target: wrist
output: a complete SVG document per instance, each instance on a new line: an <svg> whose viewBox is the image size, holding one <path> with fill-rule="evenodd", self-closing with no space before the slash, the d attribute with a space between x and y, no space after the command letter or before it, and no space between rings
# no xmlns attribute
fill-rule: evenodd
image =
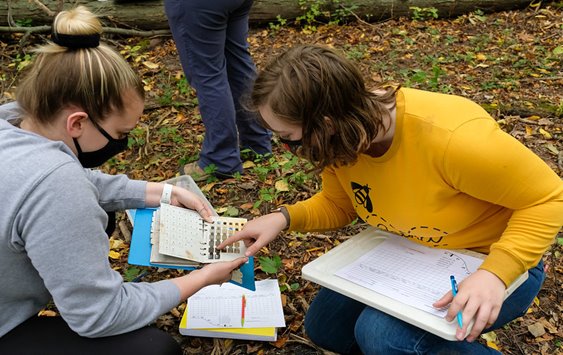
<svg viewBox="0 0 563 355"><path fill-rule="evenodd" d="M162 193L160 199L160 203L163 204L171 204L172 194L173 185L165 183L163 187Z"/></svg>
<svg viewBox="0 0 563 355"><path fill-rule="evenodd" d="M184 300L196 293L199 290L209 284L206 280L205 275L199 270L192 270L189 274L179 277L175 278L171 280L178 288L180 292L180 299Z"/></svg>
<svg viewBox="0 0 563 355"><path fill-rule="evenodd" d="M283 229L284 231L288 229L290 225L290 216L288 211L286 207L284 206L282 206L274 210L271 211L274 213L280 213L284 218L286 223Z"/></svg>

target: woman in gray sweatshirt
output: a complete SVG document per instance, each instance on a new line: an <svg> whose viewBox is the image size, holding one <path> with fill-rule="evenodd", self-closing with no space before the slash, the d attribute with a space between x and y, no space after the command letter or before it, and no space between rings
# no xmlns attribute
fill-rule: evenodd
<svg viewBox="0 0 563 355"><path fill-rule="evenodd" d="M23 119L16 126L0 116L0 169L2 173L0 223L0 353L83 354L133 353L138 354L181 353L179 346L169 334L147 325L204 286L228 281L232 271L246 261L244 257L231 262L212 264L182 277L151 283L127 283L108 263L107 211L159 205L164 184L130 180L124 175L113 176L85 168L99 165L127 147L127 135L137 124L143 110L144 95L142 82L122 57L100 41L101 24L97 18L83 6L59 13L54 20L52 42L37 49L38 54L30 70L18 85L17 98ZM212 213L196 195L184 189L173 186L170 203L196 210L206 219ZM37 317L38 312L52 299L61 317Z"/></svg>

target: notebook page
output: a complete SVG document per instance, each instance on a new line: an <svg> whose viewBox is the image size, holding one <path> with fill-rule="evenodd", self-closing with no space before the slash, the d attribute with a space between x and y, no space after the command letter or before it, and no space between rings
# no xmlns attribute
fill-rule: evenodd
<svg viewBox="0 0 563 355"><path fill-rule="evenodd" d="M281 327L285 326L281 297L278 281L270 279L256 282L256 291L252 292L231 284L213 285L207 286L188 298L188 328L250 328ZM242 308L242 298L243 294L246 300L245 316L244 325L241 324Z"/></svg>

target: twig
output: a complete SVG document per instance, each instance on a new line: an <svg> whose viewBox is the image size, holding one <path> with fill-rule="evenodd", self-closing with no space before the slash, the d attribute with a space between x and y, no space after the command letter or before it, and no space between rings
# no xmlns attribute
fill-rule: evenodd
<svg viewBox="0 0 563 355"><path fill-rule="evenodd" d="M357 21L363 24L367 25L371 27L377 27L372 24L367 22L359 17L356 13L341 4L339 4L339 8L340 7L346 11L348 11L351 15L355 17Z"/></svg>
<svg viewBox="0 0 563 355"><path fill-rule="evenodd" d="M63 9L65 0L58 0L57 8L57 12L61 12Z"/></svg>
<svg viewBox="0 0 563 355"><path fill-rule="evenodd" d="M51 30L51 26L45 25L43 26L26 27L14 26L0 26L0 32L19 33L38 33L47 32Z"/></svg>
<svg viewBox="0 0 563 355"><path fill-rule="evenodd" d="M518 81L525 82L529 81L548 80L558 80L563 79L563 76L551 76L549 77L535 77L523 78L516 80Z"/></svg>
<svg viewBox="0 0 563 355"><path fill-rule="evenodd" d="M512 342L518 349L520 353L520 354L524 355L525 353L523 349L522 348L519 343L519 339L516 339L516 335L511 332L508 333L511 334L512 334Z"/></svg>
<svg viewBox="0 0 563 355"><path fill-rule="evenodd" d="M292 333L290 333L290 338L294 338L287 341L290 342L295 342L303 344L313 348L319 351L321 351L325 354L334 354L332 353L327 351L317 346L317 345L310 341L304 338Z"/></svg>
<svg viewBox="0 0 563 355"><path fill-rule="evenodd" d="M119 28L109 27L103 27L101 31L105 34L115 34L133 36L143 37L160 36L167 36L172 33L168 30L154 30L150 31L138 30L132 30ZM51 31L51 26L47 25L42 26L26 27L16 27L0 26L0 32L11 33L43 33Z"/></svg>
<svg viewBox="0 0 563 355"><path fill-rule="evenodd" d="M173 106L176 107L194 107L193 103L183 102L174 102L174 104L169 104L151 103L147 103L145 106L144 111L145 113L149 111L166 108Z"/></svg>
<svg viewBox="0 0 563 355"><path fill-rule="evenodd" d="M49 16L52 17L56 14L55 12L51 10L44 4L41 1L37 0L33 0L34 3Z"/></svg>
<svg viewBox="0 0 563 355"><path fill-rule="evenodd" d="M551 269L550 267L553 276L553 280L555 292L555 295L557 303L559 304L561 303L560 296L560 287L557 287L558 283L557 282L557 274L555 266L556 262L555 257L555 252L550 253L551 265ZM563 155L563 151L560 151L559 155L559 159L558 163L561 170L561 162Z"/></svg>
<svg viewBox="0 0 563 355"><path fill-rule="evenodd" d="M144 37L159 36L164 36L171 35L170 30L153 30L149 31L141 30L131 30L119 28L103 27L103 33L112 34L116 34L134 36Z"/></svg>
<svg viewBox="0 0 563 355"><path fill-rule="evenodd" d="M124 239L126 242L130 242L131 240L131 233L128 227L127 226L126 222L122 220L122 221L119 222L118 226L122 235L123 235Z"/></svg>
<svg viewBox="0 0 563 355"><path fill-rule="evenodd" d="M13 19L11 8L11 0L8 0L8 8L7 19L8 23L10 26L14 26L16 25L14 20Z"/></svg>

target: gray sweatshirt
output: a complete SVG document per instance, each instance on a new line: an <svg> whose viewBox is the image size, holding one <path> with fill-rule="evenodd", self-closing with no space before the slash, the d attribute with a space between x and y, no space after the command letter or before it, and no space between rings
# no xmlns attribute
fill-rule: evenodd
<svg viewBox="0 0 563 355"><path fill-rule="evenodd" d="M62 142L49 140L39 135L16 128L7 122L6 110L0 109L0 197L1 201L0 218L0 337L27 319L35 315L52 299L61 315L72 329L82 336L93 337L116 335L143 327L181 302L179 289L169 280L152 283L125 283L118 272L112 270L108 260L109 244L105 229L107 221L106 211L144 207L146 182L130 180L124 175L114 176L83 168L69 148Z"/></svg>

